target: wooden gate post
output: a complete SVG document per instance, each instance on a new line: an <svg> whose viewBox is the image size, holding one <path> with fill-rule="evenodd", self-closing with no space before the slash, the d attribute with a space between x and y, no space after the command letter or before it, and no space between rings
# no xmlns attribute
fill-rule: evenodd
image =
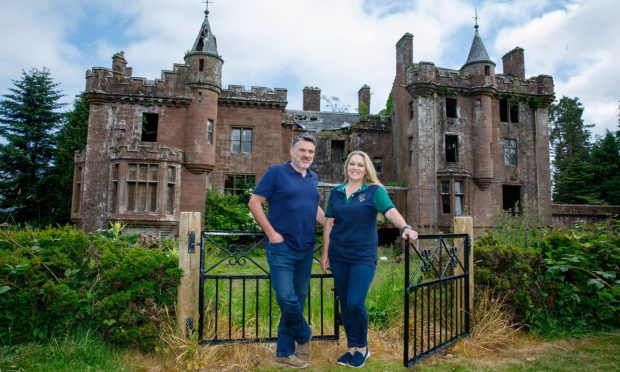
<svg viewBox="0 0 620 372"><path fill-rule="evenodd" d="M184 271L178 287L178 292L176 309L177 317L177 327L179 334L187 337L194 330L198 320L198 301L200 266L200 242L202 221L200 212L181 212L179 230L179 267ZM191 235L193 232L193 240Z"/></svg>
<svg viewBox="0 0 620 372"><path fill-rule="evenodd" d="M473 218L470 216L463 217L454 217L454 233L465 233L469 235L470 248L469 261L469 305L470 311L473 311L474 286L474 252L473 248L474 244L473 223ZM464 263L464 249L459 255L459 260ZM462 274L463 272L458 266L455 274Z"/></svg>

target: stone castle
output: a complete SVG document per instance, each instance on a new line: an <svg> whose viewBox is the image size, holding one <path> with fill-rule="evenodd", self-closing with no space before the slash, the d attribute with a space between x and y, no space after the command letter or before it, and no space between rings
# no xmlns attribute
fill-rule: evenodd
<svg viewBox="0 0 620 372"><path fill-rule="evenodd" d="M472 216L477 228L493 225L497 210L518 210L527 204L542 214L546 223L551 224L550 178L548 136L548 107L554 99L553 79L549 76L525 77L524 50L517 47L503 56L503 74L496 73L496 64L490 60L476 26L468 58L460 69L440 68L429 62L413 62L413 35L405 34L396 44L395 74L391 97L393 106L386 116L368 115L371 88L365 85L358 91L360 113L321 112L321 90L313 86L303 89L303 110L287 110L287 89L233 86L221 87L222 61L205 10L205 18L191 50L186 53L183 64L176 64L153 82L133 76L122 51L112 56L112 68L94 68L86 73L85 97L90 106L87 148L75 156L72 221L89 231L107 228L110 222L121 221L131 230L166 235L177 232L181 210L204 212L207 189L214 188L223 192L238 193L257 181L270 164L288 160L291 139L300 133L309 132L318 138L317 155L313 168L319 175L324 193L343 178L343 162L348 152L358 149L368 152L394 201L407 220L424 232L451 231L454 216Z"/></svg>

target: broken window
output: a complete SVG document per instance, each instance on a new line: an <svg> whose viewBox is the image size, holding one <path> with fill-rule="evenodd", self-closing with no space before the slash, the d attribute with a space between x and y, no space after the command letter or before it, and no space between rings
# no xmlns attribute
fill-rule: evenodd
<svg viewBox="0 0 620 372"><path fill-rule="evenodd" d="M209 119L207 121L207 134L206 141L207 139L207 144L212 144L213 142L213 120Z"/></svg>
<svg viewBox="0 0 620 372"><path fill-rule="evenodd" d="M146 142L157 142L158 120L158 113L143 113L142 121L141 136L141 141Z"/></svg>
<svg viewBox="0 0 620 372"><path fill-rule="evenodd" d="M507 98L501 98L500 101L500 122L511 123L519 123L519 106L518 102L512 101Z"/></svg>
<svg viewBox="0 0 620 372"><path fill-rule="evenodd" d="M451 204L450 185L450 181L441 181L441 193L442 213L447 214L451 213Z"/></svg>
<svg viewBox="0 0 620 372"><path fill-rule="evenodd" d="M255 185L255 175L249 174L225 174L224 190L225 194L232 194L236 195L243 194L247 190L253 188Z"/></svg>
<svg viewBox="0 0 620 372"><path fill-rule="evenodd" d="M501 99L500 100L500 122L508 122L508 111L509 113L508 106L508 100L507 98L503 98Z"/></svg>
<svg viewBox="0 0 620 372"><path fill-rule="evenodd" d="M511 100L510 105L510 122L513 123L519 123L519 107L518 102L512 102Z"/></svg>
<svg viewBox="0 0 620 372"><path fill-rule="evenodd" d="M167 172L167 179L166 210L167 214L174 214L175 200L176 176L176 166L169 166Z"/></svg>
<svg viewBox="0 0 620 372"><path fill-rule="evenodd" d="M252 147L253 129L249 128L231 128L231 152L236 153L252 153Z"/></svg>
<svg viewBox="0 0 620 372"><path fill-rule="evenodd" d="M332 140L331 143L331 160L332 164L336 164L337 165L342 164L345 159L345 142L342 140Z"/></svg>
<svg viewBox="0 0 620 372"><path fill-rule="evenodd" d="M373 157L373 165L375 169L377 174L382 174L383 172L383 158L379 157L375 157L374 159Z"/></svg>
<svg viewBox="0 0 620 372"><path fill-rule="evenodd" d="M449 162L458 162L458 136L454 135L446 135L445 138L446 161Z"/></svg>
<svg viewBox="0 0 620 372"><path fill-rule="evenodd" d="M450 97L446 97L445 101L446 107L446 117L451 118L457 118L457 99L455 98Z"/></svg>
<svg viewBox="0 0 620 372"><path fill-rule="evenodd" d="M465 184L464 180L444 179L440 181L440 194L441 210L442 214L449 214L453 213L454 216L461 216L466 214L466 202Z"/></svg>
<svg viewBox="0 0 620 372"><path fill-rule="evenodd" d="M505 139L504 142L504 164L507 165L517 165L517 140L515 139Z"/></svg>
<svg viewBox="0 0 620 372"><path fill-rule="evenodd" d="M503 185L503 210L510 212L513 216L521 213L521 187L513 185Z"/></svg>
<svg viewBox="0 0 620 372"><path fill-rule="evenodd" d="M129 163L127 177L127 211L146 212L156 212L157 208L158 182L158 176L159 166L156 164L145 164Z"/></svg>

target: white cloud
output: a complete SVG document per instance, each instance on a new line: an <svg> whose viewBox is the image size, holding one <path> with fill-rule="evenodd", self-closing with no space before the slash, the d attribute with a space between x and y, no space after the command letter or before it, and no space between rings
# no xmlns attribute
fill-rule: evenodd
<svg viewBox="0 0 620 372"><path fill-rule="evenodd" d="M473 36L473 6L469 0L446 0L439 7L435 1L373 0L224 0L210 4L210 23L218 42L218 50L224 60L223 83L288 89L289 109L300 109L303 86L319 86L325 95L339 97L342 103L356 109L358 88L367 83L372 91L371 112L377 112L384 106L393 81L395 65L395 44L406 31L414 35L414 61L430 61L441 67L457 69L465 62ZM94 2L84 0L6 1L0 19L5 31L0 48L0 93L4 94L24 68L47 66L70 99L84 88L84 72L94 66L110 67L112 54L123 50L134 75L151 79L160 78L162 70L170 70L175 63L182 63L185 51L191 48L203 19L203 4L194 0L102 0ZM579 97L585 108L585 122L597 123L596 132L617 128L619 71L613 66L620 58L620 44L613 41L620 32L614 17L620 13L620 3L614 0L585 1L549 0L488 1L478 1L482 39L501 72L501 56L518 45L525 49L526 75L550 74L555 78L557 96Z"/></svg>
<svg viewBox="0 0 620 372"><path fill-rule="evenodd" d="M571 3L564 9L550 12L520 25L504 29L499 32L495 47L499 49L517 45L525 48L526 75L548 74L554 77L557 98L565 97L578 97L585 108L583 120L587 123L595 123L594 134L603 134L606 128L613 131L617 130L618 109L620 72L615 67L620 56L620 44L614 41L614 36L620 34L620 26L615 18L620 12L620 3L613 0L601 0L597 1L576 1Z"/></svg>

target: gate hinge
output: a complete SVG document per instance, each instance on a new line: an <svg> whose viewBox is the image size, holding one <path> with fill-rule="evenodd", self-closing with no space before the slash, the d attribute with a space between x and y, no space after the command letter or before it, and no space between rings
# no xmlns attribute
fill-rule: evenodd
<svg viewBox="0 0 620 372"><path fill-rule="evenodd" d="M188 253L194 253L195 251L195 233L194 231L190 231L188 234Z"/></svg>

